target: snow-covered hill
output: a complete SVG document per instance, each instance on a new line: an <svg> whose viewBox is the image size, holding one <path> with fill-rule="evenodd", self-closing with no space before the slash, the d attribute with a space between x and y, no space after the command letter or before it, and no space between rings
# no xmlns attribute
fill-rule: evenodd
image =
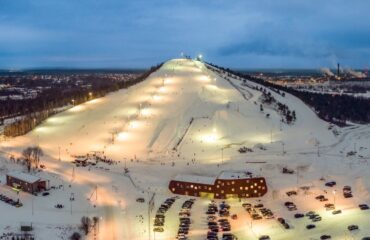
<svg viewBox="0 0 370 240"><path fill-rule="evenodd" d="M264 112L260 111L261 92L255 89L257 83L249 82L243 83L239 80L210 70L202 62L184 59L175 59L165 63L158 71L150 75L145 81L130 88L109 94L108 96L87 102L50 118L27 135L1 142L1 147L4 170L18 167L5 161L11 153L18 155L26 146L35 145L41 146L45 153L44 161L47 168L43 174L47 177L51 173L58 176L58 181L66 184L71 181L73 155L82 155L96 151L103 152L107 157L121 162L117 165L105 167L110 170L92 169L78 169L72 189L82 195L81 199L91 195L96 184L104 193L97 202L98 208L94 209L82 200L76 205L83 209L77 216L64 216L65 222L76 222L85 211L107 217L110 222L105 224L114 230L115 239L147 239L144 235L145 227L136 225L137 216L146 213L145 206L135 202L136 197L142 196L146 198L154 192L157 196L157 204L168 195L167 185L170 179L178 173L191 173L207 175L215 175L222 170L248 169L259 175L265 176L271 189L278 192L299 184L313 184L321 177L335 178L340 182L352 181L364 193L368 187L366 183L369 176L361 166L366 166L370 156L369 145L370 131L368 126L354 126L340 130L339 134L335 135L327 122L320 120L311 109L294 96L288 94L284 97L270 90L273 97L296 112L297 120L289 125L280 121L281 117L271 106L264 105ZM294 169L302 169L301 176L281 178L280 170L284 165ZM353 148L353 143L357 143L356 150L358 154L348 159L345 154ZM243 146L251 148L253 153L239 154L238 149ZM29 220L31 216L25 217L21 214L14 217L14 221ZM171 231L160 235L161 239L169 239L175 233ZM129 176L122 176L124 164L130 169ZM118 230L122 222L131 228ZM50 211L39 204L38 212ZM25 196L25 210L31 205ZM124 207L124 213L116 212ZM105 229L105 235L113 231ZM37 221L42 222L46 220L40 217ZM4 206L0 205L0 210L4 211ZM53 205L57 200L52 197ZM264 162L259 164L246 162ZM342 175L348 174L348 178Z"/></svg>

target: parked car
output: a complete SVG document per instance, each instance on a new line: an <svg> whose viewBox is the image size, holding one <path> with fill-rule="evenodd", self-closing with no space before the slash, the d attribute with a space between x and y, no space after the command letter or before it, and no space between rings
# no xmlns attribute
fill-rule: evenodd
<svg viewBox="0 0 370 240"><path fill-rule="evenodd" d="M349 231L358 230L359 229L358 225L349 225L347 228Z"/></svg>
<svg viewBox="0 0 370 240"><path fill-rule="evenodd" d="M310 230L311 229L315 228L316 226L314 224L310 224L306 226L306 229Z"/></svg>
<svg viewBox="0 0 370 240"><path fill-rule="evenodd" d="M342 211L340 210L335 210L331 213L334 215L336 215L342 213Z"/></svg>
<svg viewBox="0 0 370 240"><path fill-rule="evenodd" d="M270 240L270 237L267 235L263 235L259 237L259 240Z"/></svg>
<svg viewBox="0 0 370 240"><path fill-rule="evenodd" d="M300 218L304 217L304 214L298 213L297 213L293 216L296 218Z"/></svg>

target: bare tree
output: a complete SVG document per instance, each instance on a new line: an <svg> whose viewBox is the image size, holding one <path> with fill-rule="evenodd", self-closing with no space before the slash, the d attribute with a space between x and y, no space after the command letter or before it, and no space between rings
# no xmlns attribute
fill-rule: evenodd
<svg viewBox="0 0 370 240"><path fill-rule="evenodd" d="M81 228L84 232L86 236L88 234L90 229L91 219L89 217L83 216L81 219Z"/></svg>
<svg viewBox="0 0 370 240"><path fill-rule="evenodd" d="M27 147L27 148L23 150L22 154L24 158L27 168L28 172L32 171L31 170L32 162L33 149L31 147Z"/></svg>
<svg viewBox="0 0 370 240"><path fill-rule="evenodd" d="M40 157L43 156L43 152L41 148L38 146L34 146L33 148L32 146L32 151L33 161L35 165L35 168L38 168L40 160Z"/></svg>
<svg viewBox="0 0 370 240"><path fill-rule="evenodd" d="M80 240L81 238L81 234L77 232L75 232L70 236L70 240Z"/></svg>

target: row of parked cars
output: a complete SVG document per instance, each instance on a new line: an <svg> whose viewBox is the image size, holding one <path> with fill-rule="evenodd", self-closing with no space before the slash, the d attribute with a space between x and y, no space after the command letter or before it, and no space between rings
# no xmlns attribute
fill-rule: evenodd
<svg viewBox="0 0 370 240"><path fill-rule="evenodd" d="M233 240L237 239L236 236L231 233L230 234L231 229L231 225L228 219L230 215L230 205L228 204L224 201L219 204L219 207L213 200L208 206L206 213L208 216L207 215L207 220L208 230L206 239L209 240L218 240L218 232L223 232L221 240ZM235 213L232 217L232 219L237 219L237 215ZM218 212L218 216L217 218L217 214Z"/></svg>
<svg viewBox="0 0 370 240"><path fill-rule="evenodd" d="M16 201L2 194L0 194L0 200L13 206L18 208L23 206L23 204L19 202L19 200Z"/></svg>
<svg viewBox="0 0 370 240"><path fill-rule="evenodd" d="M165 217L165 213L168 211L175 201L176 199L176 197L171 197L173 198L167 198L164 203L161 204L156 213L154 223L154 227L153 231L156 232L163 232L164 230Z"/></svg>
<svg viewBox="0 0 370 240"><path fill-rule="evenodd" d="M191 223L190 217L191 215L190 211L195 201L195 199L189 199L184 202L181 209L179 213L179 219L180 221L179 226L178 233L176 238L180 240L188 240L188 235Z"/></svg>

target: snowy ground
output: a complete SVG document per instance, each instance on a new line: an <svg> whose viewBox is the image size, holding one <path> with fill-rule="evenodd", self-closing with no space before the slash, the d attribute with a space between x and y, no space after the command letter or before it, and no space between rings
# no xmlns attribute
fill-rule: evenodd
<svg viewBox="0 0 370 240"><path fill-rule="evenodd" d="M167 188L169 180L178 173L216 175L222 170L248 170L267 178L269 193L261 200L279 216L284 216L295 228L285 231L276 220L261 220L251 225L249 217L238 201L231 201L232 211L240 216L238 220L232 220L232 231L241 239L255 239L262 234L268 234L274 239L293 239L300 237L317 240L322 233L331 234L334 239L357 239L370 234L365 225L370 219L370 212L359 212L358 203L370 203L369 195L370 127L366 125L355 125L337 130L340 135L335 135L327 123L317 118L313 111L298 99L288 94L284 97L272 92L275 98L297 112L297 121L292 125L281 124L279 113L266 106L263 114L259 108L261 93L248 87L257 85L248 81L245 87L239 80L232 79L233 86L221 76L206 68L202 62L178 59L168 62L143 82L126 90L122 90L77 106L52 117L27 135L0 142L0 179L4 184L6 171L23 167L8 161L9 154L19 155L22 149L31 145L40 145L46 153L42 160L46 167L39 175L50 180L51 185L63 187L51 191L51 195L46 197L20 194L20 198L25 206L16 208L0 202L0 213L9 213L0 219L0 233L13 231L23 222L33 222L38 239L62 239L72 232L83 216L99 216L101 220L97 239L149 239L148 226L148 201L155 192L155 210L168 197L172 196ZM282 204L289 199L284 192L304 185L313 187L310 194L301 193L293 199L298 207L298 213L313 210L322 213L323 221L318 223L316 229L306 230L307 219L295 220L292 212L288 212ZM323 204L313 198L325 189L321 177L338 182L336 199L337 207L343 209L343 214L334 216L324 210ZM87 154L93 151L103 151L110 158L119 162L115 165L100 164L96 167L86 168L73 168L71 155ZM206 234L205 209L209 200L197 199L193 209L190 239L204 239ZM186 197L180 197L168 212L164 233L156 233L155 239L175 239L178 225L178 212ZM354 198L344 200L340 189L345 185L352 185ZM298 175L283 175L280 170L286 166L299 171ZM350 234L346 228L350 224L358 224L361 229L356 233ZM242 146L251 147L255 152L240 155L237 150ZM8 187L1 185L0 192L17 197ZM146 203L135 202L137 197L145 197ZM58 203L65 205L63 209L53 208ZM123 174L125 165L130 170L129 174ZM69 201L72 192L75 196L76 201ZM327 195L330 202L332 197L331 188ZM357 152L352 156L346 157L351 150ZM268 150L259 150L260 145ZM270 118L264 117L269 112Z"/></svg>

